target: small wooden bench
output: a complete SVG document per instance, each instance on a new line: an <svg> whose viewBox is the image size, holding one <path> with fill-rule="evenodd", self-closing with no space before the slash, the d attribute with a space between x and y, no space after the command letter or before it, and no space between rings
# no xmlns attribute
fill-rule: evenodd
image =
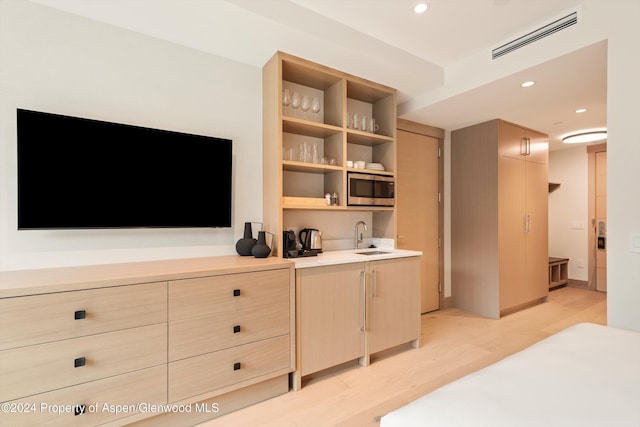
<svg viewBox="0 0 640 427"><path fill-rule="evenodd" d="M568 284L568 266L569 258L561 258L549 257L549 289Z"/></svg>

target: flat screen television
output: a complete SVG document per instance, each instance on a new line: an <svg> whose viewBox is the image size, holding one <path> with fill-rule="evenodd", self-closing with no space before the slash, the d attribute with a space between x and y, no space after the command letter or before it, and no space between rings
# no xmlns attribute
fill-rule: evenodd
<svg viewBox="0 0 640 427"><path fill-rule="evenodd" d="M232 181L232 141L227 139L162 130L28 110L17 109L18 230L51 229L224 227L231 227Z"/></svg>

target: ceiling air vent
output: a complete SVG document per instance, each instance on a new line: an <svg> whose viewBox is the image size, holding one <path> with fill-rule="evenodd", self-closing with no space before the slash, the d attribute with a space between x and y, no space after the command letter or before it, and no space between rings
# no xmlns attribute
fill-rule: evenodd
<svg viewBox="0 0 640 427"><path fill-rule="evenodd" d="M572 12L572 13L527 34L492 50L492 59L495 59L554 33L563 29L570 27L578 22L578 16L577 12Z"/></svg>

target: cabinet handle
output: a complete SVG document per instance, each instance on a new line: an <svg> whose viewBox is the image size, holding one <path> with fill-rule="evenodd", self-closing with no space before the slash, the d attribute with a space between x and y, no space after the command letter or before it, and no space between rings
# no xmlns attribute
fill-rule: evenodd
<svg viewBox="0 0 640 427"><path fill-rule="evenodd" d="M81 357L74 359L74 368L86 366L86 358L84 357Z"/></svg>
<svg viewBox="0 0 640 427"><path fill-rule="evenodd" d="M240 362L236 362L235 364L234 362L233 369L234 371L242 369L241 368L241 364Z"/></svg>
<svg viewBox="0 0 640 427"><path fill-rule="evenodd" d="M233 292L233 296L235 297L240 296L241 292L240 289L234 289Z"/></svg>
<svg viewBox="0 0 640 427"><path fill-rule="evenodd" d="M526 146L526 155L530 155L531 153L531 142L530 138L526 138L527 145Z"/></svg>
<svg viewBox="0 0 640 427"><path fill-rule="evenodd" d="M366 275L365 271L361 271L360 274L361 279L362 301L362 323L361 330L366 333L367 327L367 307L368 305L366 301L366 297L367 293L366 288Z"/></svg>
<svg viewBox="0 0 640 427"><path fill-rule="evenodd" d="M86 310L78 310L74 312L74 319L77 320L86 319Z"/></svg>
<svg viewBox="0 0 640 427"><path fill-rule="evenodd" d="M234 335L235 333L239 333L241 330L241 326L239 325L235 325L233 328Z"/></svg>
<svg viewBox="0 0 640 427"><path fill-rule="evenodd" d="M527 155L526 151L527 149L526 144L526 138L521 138L520 147L520 155L526 156Z"/></svg>
<svg viewBox="0 0 640 427"><path fill-rule="evenodd" d="M531 230L531 215L529 214L527 214L525 218L525 232L529 233Z"/></svg>
<svg viewBox="0 0 640 427"><path fill-rule="evenodd" d="M373 281L373 290L372 295L373 297L377 297L377 271L375 270L372 271Z"/></svg>
<svg viewBox="0 0 640 427"><path fill-rule="evenodd" d="M78 405L74 405L74 416L76 416L84 414L86 411L86 406L85 404L82 404Z"/></svg>

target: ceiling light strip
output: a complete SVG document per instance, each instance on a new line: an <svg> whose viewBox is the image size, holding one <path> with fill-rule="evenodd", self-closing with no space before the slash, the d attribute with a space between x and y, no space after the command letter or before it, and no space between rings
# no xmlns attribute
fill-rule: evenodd
<svg viewBox="0 0 640 427"><path fill-rule="evenodd" d="M492 50L492 59L495 59L520 48L541 39L561 30L576 24L578 21L577 11L572 13L549 24L501 46Z"/></svg>

